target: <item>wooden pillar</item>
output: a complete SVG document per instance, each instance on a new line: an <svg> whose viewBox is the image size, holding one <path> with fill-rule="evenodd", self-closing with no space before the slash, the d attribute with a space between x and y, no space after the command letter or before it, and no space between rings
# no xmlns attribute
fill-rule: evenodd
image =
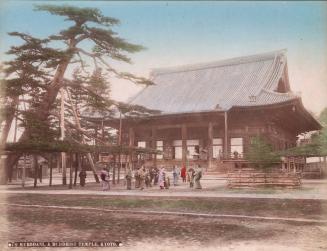
<svg viewBox="0 0 327 251"><path fill-rule="evenodd" d="M57 154L56 155L56 166L59 173L61 173L61 155Z"/></svg>
<svg viewBox="0 0 327 251"><path fill-rule="evenodd" d="M75 166L74 181L74 186L76 186L77 182L77 175L79 167L79 162L80 162L79 158L80 158L78 153L75 154L75 159L76 161L74 162Z"/></svg>
<svg viewBox="0 0 327 251"><path fill-rule="evenodd" d="M118 155L114 154L114 162L112 176L112 184L115 185L116 183L115 178L116 180L116 170L117 160L117 156Z"/></svg>
<svg viewBox="0 0 327 251"><path fill-rule="evenodd" d="M133 128L129 128L129 147L134 147L135 135L134 130ZM132 168L133 170L133 152L131 149L129 155L129 160Z"/></svg>
<svg viewBox="0 0 327 251"><path fill-rule="evenodd" d="M94 137L95 135L94 140L94 144L95 146L99 144L97 143L99 143L97 139L99 134L97 125L95 128L94 126ZM94 155L94 161L97 162L99 161L99 157L100 153L98 152L94 152L93 157Z"/></svg>
<svg viewBox="0 0 327 251"><path fill-rule="evenodd" d="M34 175L34 189L37 185L38 171L38 158L36 154L33 155L33 159Z"/></svg>
<svg viewBox="0 0 327 251"><path fill-rule="evenodd" d="M49 163L50 174L49 179L49 186L52 186L52 176L53 162L53 156L50 152L49 160L48 164Z"/></svg>
<svg viewBox="0 0 327 251"><path fill-rule="evenodd" d="M122 165L121 158L121 149L118 157L118 167L117 180L117 184L121 183L120 182L120 174Z"/></svg>
<svg viewBox="0 0 327 251"><path fill-rule="evenodd" d="M78 171L82 171L83 167L82 163L83 165L83 154L77 154L77 161Z"/></svg>
<svg viewBox="0 0 327 251"><path fill-rule="evenodd" d="M151 139L151 147L154 149L156 149L157 145L156 147L156 143L157 131L155 127L152 128ZM157 155L155 154L153 154L153 167L156 167L157 165Z"/></svg>
<svg viewBox="0 0 327 251"><path fill-rule="evenodd" d="M62 177L62 184L65 185L66 185L67 181L66 174L66 162L67 162L66 158L66 154L67 153L63 152L61 154L61 161Z"/></svg>
<svg viewBox="0 0 327 251"><path fill-rule="evenodd" d="M73 170L72 172L73 166L73 155L71 152L69 156L70 157L69 166L70 167L69 174L69 189L72 189L72 174Z"/></svg>
<svg viewBox="0 0 327 251"><path fill-rule="evenodd" d="M182 165L185 166L187 165L187 141L186 143L187 137L187 128L185 124L183 124L181 129L182 139Z"/></svg>
<svg viewBox="0 0 327 251"><path fill-rule="evenodd" d="M120 118L119 116L120 121L119 126L119 139L118 137L119 148L118 169L117 182L119 185L120 181L120 174L122 166L121 150L122 142L122 115L120 111Z"/></svg>
<svg viewBox="0 0 327 251"><path fill-rule="evenodd" d="M229 157L228 142L228 122L227 111L225 111L224 116L224 154L225 158L228 158Z"/></svg>
<svg viewBox="0 0 327 251"><path fill-rule="evenodd" d="M307 158L305 155L304 160L304 165L302 171L303 173L306 169L307 165Z"/></svg>
<svg viewBox="0 0 327 251"><path fill-rule="evenodd" d="M296 173L297 161L298 160L294 158L293 165L293 172Z"/></svg>
<svg viewBox="0 0 327 251"><path fill-rule="evenodd" d="M60 90L61 99L60 114L60 127L61 133L60 140L64 140L65 138L65 116L64 109L65 109L64 105L65 101L64 92L62 88ZM65 152L61 152L61 158L62 176L62 181L63 185L66 185L66 154Z"/></svg>
<svg viewBox="0 0 327 251"><path fill-rule="evenodd" d="M26 163L26 153L24 153L24 162L22 170L22 187L25 187L25 177Z"/></svg>
<svg viewBox="0 0 327 251"><path fill-rule="evenodd" d="M207 145L208 149L208 168L211 169L213 165L213 135L213 126L212 122L209 122L208 129L208 147Z"/></svg>

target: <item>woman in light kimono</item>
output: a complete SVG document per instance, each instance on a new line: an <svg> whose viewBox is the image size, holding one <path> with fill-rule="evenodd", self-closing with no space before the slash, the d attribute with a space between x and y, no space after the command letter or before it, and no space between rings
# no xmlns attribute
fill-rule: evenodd
<svg viewBox="0 0 327 251"><path fill-rule="evenodd" d="M159 173L159 178L158 182L159 182L160 189L164 189L165 185L165 176L166 176L164 167L162 167Z"/></svg>
<svg viewBox="0 0 327 251"><path fill-rule="evenodd" d="M177 186L179 174L179 170L178 167L174 166L173 167L172 173L173 175L173 185L176 186Z"/></svg>

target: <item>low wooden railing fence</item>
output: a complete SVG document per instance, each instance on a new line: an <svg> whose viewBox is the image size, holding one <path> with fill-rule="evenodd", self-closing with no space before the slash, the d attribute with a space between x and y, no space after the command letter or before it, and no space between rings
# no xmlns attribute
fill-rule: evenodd
<svg viewBox="0 0 327 251"><path fill-rule="evenodd" d="M227 175L228 187L232 188L261 187L292 187L292 188L301 186L301 176L299 173L289 172L284 172L279 169L275 170L262 170L247 168L242 169L230 171Z"/></svg>

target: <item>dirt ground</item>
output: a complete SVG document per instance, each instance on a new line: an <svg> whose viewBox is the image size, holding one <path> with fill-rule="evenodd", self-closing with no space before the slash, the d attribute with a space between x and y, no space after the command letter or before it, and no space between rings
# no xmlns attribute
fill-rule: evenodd
<svg viewBox="0 0 327 251"><path fill-rule="evenodd" d="M90 207L102 209L144 210L174 212L198 213L240 215L291 218L302 218L322 220L327 220L327 200L295 199L257 198L207 198L197 197L193 198L187 197L179 197L133 196L93 195L82 195L28 194L11 194L6 196L7 203L12 204L55 206L82 207ZM3 197L0 193L0 200L4 201Z"/></svg>
<svg viewBox="0 0 327 251"><path fill-rule="evenodd" d="M81 250L133 250L137 251L158 250L259 250L267 251L278 250L307 250L327 250L327 223L311 223L246 219L218 218L212 219L199 217L166 215L143 215L123 213L113 213L101 211L93 212L89 210L19 207L3 205L0 207L1 213L0 219L1 229L1 242L5 244L8 240L15 241L122 241L124 247L116 248L85 248ZM317 219L321 212L319 208L315 211L318 204L314 204L309 210L306 204L305 217L310 212L315 214ZM302 216L301 205L295 202L293 210L293 216ZM57 248L28 248L25 250L57 250ZM19 197L6 199L10 202L15 202ZM231 201L230 207L235 207L236 202ZM294 215L297 206L299 210L299 215ZM24 250L21 248L7 248L11 250ZM245 206L243 213L252 208ZM252 201L253 204L260 205L260 201ZM221 204L228 204L227 198ZM62 248L59 250L71 250L71 248ZM40 197L38 203L46 199ZM262 206L252 207L262 210ZM120 202L114 206L125 205ZM266 207L266 215L269 215L269 211ZM29 204L27 200L20 203ZM274 201L276 209L279 204ZM82 201L91 200L85 197ZM65 196L62 201L68 200ZM61 198L56 198L57 203ZM82 198L76 198L77 202ZM275 208L271 213L276 212ZM78 247L73 250L80 250Z"/></svg>

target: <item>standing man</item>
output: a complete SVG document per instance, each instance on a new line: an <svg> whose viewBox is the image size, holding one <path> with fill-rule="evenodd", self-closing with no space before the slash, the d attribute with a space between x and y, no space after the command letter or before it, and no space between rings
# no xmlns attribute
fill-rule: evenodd
<svg viewBox="0 0 327 251"><path fill-rule="evenodd" d="M143 165L139 170L138 175L139 173L139 180L140 186L140 190L143 190L144 189L145 179L146 174L145 169L145 168Z"/></svg>
<svg viewBox="0 0 327 251"><path fill-rule="evenodd" d="M152 186L151 181L149 168L148 170L146 167L145 172L145 184L147 188Z"/></svg>
<svg viewBox="0 0 327 251"><path fill-rule="evenodd" d="M195 171L194 179L195 181L195 189L202 189L201 182L200 184L200 180L202 177L202 169L201 169L200 165L198 165Z"/></svg>
<svg viewBox="0 0 327 251"><path fill-rule="evenodd" d="M193 188L194 184L194 177L195 171L193 167L190 167L188 171L188 179L190 183L190 188Z"/></svg>
<svg viewBox="0 0 327 251"><path fill-rule="evenodd" d="M134 170L135 185L135 188L139 188L140 186L139 171L141 169L136 169L138 170Z"/></svg>
<svg viewBox="0 0 327 251"><path fill-rule="evenodd" d="M154 175L153 173L154 177L154 185L157 185L158 184L159 176L159 171L158 167L155 167L153 171Z"/></svg>
<svg viewBox="0 0 327 251"><path fill-rule="evenodd" d="M126 177L125 175L127 186L127 190L131 190L132 188L131 189L132 185L132 171L130 167L128 167L126 173Z"/></svg>

